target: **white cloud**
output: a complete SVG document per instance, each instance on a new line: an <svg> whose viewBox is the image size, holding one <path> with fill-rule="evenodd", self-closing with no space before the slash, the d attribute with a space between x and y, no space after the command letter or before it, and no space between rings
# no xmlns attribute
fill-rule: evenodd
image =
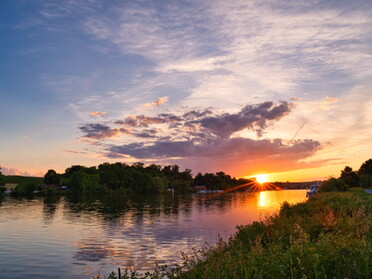
<svg viewBox="0 0 372 279"><path fill-rule="evenodd" d="M166 12L162 13L153 5L131 5L122 9L116 13L116 19L99 16L89 18L85 23L85 30L99 39L108 41L119 47L125 53L134 53L145 57L155 63L151 71L168 74L174 80L185 79L185 75L180 75L176 72L187 73L187 78L195 80L187 89L193 102L214 95L214 101L221 105L226 103L226 92L233 91L237 99L259 94L271 98L286 98L298 92L305 85L323 81L325 75L343 74L355 78L362 79L372 74L369 66L372 58L365 46L364 38L368 37L370 16L362 11L348 11L342 7L325 8L321 9L303 2L294 4L285 8L280 8L280 2L213 1L202 4L194 2L188 8L176 3L171 4ZM228 76L231 81L229 86L221 90L221 82L214 82L221 76Z"/></svg>

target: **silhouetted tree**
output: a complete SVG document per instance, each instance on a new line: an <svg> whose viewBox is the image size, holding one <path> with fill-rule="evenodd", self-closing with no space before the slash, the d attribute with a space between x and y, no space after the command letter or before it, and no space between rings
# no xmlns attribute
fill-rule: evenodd
<svg viewBox="0 0 372 279"><path fill-rule="evenodd" d="M55 170L51 169L47 171L47 172L44 176L44 183L48 185L59 185L60 180L60 176L57 174Z"/></svg>
<svg viewBox="0 0 372 279"><path fill-rule="evenodd" d="M144 167L144 163L140 162L135 162L137 163L133 163L132 166L133 167L137 169L143 169Z"/></svg>
<svg viewBox="0 0 372 279"><path fill-rule="evenodd" d="M350 187L360 186L359 185L359 178L358 174L354 171L353 171L351 167L347 166L341 172L341 174L340 179L346 184Z"/></svg>
<svg viewBox="0 0 372 279"><path fill-rule="evenodd" d="M68 178L72 176L74 172L85 170L85 167L83 166L78 165L74 165L66 169L64 174L63 175L63 176Z"/></svg>
<svg viewBox="0 0 372 279"><path fill-rule="evenodd" d="M1 171L0 170L0 185L3 185L4 183L4 178ZM0 169L1 170L1 167Z"/></svg>
<svg viewBox="0 0 372 279"><path fill-rule="evenodd" d="M361 175L372 175L372 159L370 159L368 160L363 163L358 171L358 174Z"/></svg>

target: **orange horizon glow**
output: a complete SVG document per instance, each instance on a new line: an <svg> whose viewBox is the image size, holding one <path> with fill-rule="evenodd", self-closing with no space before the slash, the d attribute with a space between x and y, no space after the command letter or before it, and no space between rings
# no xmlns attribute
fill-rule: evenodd
<svg viewBox="0 0 372 279"><path fill-rule="evenodd" d="M268 182L269 176L269 174L256 174L258 175L254 175L254 177L259 184L263 184Z"/></svg>

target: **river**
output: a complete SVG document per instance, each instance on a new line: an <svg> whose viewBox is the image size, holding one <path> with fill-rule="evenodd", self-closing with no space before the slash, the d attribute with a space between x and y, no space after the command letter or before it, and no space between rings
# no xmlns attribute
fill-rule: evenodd
<svg viewBox="0 0 372 279"><path fill-rule="evenodd" d="M264 219L268 215L277 212L282 202L298 203L306 199L305 190L283 190L285 191L241 192L218 194L200 194L176 196L170 195L137 197L131 200L115 199L101 199L69 200L63 197L51 198L19 199L7 198L0 203L0 277L9 279L18 278L36 279L65 278L90 278L98 274L106 275L119 267L133 268L140 271L154 270L155 263L173 265L182 261L180 251L188 253L208 243L215 243L219 235L225 239L236 231L236 225L248 224L256 220Z"/></svg>

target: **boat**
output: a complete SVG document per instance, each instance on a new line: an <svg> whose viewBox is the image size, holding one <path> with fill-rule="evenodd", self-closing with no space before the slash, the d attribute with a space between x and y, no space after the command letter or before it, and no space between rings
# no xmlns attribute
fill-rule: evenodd
<svg viewBox="0 0 372 279"><path fill-rule="evenodd" d="M318 192L318 189L320 185L318 184L314 184L310 185L309 191L306 192L306 196L308 197L312 197L314 195Z"/></svg>

